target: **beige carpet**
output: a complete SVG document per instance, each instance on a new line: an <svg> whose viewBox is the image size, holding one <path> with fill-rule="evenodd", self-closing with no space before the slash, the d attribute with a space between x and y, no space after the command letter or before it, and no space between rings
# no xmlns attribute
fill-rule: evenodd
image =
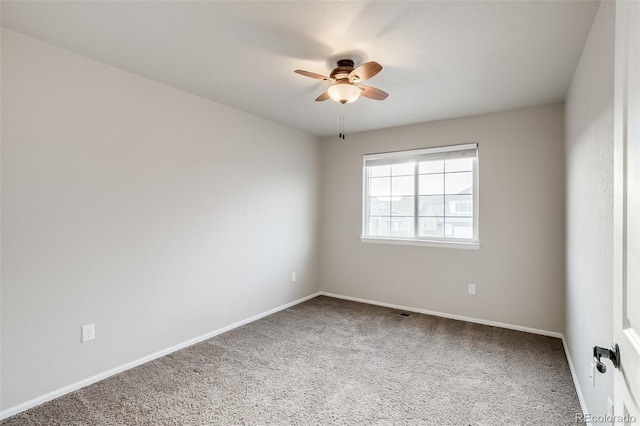
<svg viewBox="0 0 640 426"><path fill-rule="evenodd" d="M405 317L395 310L325 297L318 297L311 300L95 384L0 422L2 426L27 425L344 425L575 425L575 415L580 408L560 339L412 313Z"/></svg>

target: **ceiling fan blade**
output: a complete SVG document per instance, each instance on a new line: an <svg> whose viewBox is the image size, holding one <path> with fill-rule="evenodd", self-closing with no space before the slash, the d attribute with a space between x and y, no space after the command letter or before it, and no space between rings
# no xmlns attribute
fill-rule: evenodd
<svg viewBox="0 0 640 426"><path fill-rule="evenodd" d="M368 86L359 85L356 87L359 87L362 91L361 96L376 100L383 100L387 98L389 94L377 88Z"/></svg>
<svg viewBox="0 0 640 426"><path fill-rule="evenodd" d="M371 61L361 65L350 72L349 77L349 81L353 82L357 82L366 80L373 77L382 70L382 66L375 61Z"/></svg>
<svg viewBox="0 0 640 426"><path fill-rule="evenodd" d="M330 98L328 92L329 91L325 92L316 98L315 101L324 101L329 99Z"/></svg>
<svg viewBox="0 0 640 426"><path fill-rule="evenodd" d="M333 81L333 79L329 77L325 76L315 73L303 70L298 70L298 69L294 71L294 72L304 76L320 80L324 80Z"/></svg>

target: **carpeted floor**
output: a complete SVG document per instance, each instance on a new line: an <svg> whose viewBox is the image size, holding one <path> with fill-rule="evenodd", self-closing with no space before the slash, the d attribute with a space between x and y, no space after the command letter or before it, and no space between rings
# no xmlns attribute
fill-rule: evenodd
<svg viewBox="0 0 640 426"><path fill-rule="evenodd" d="M580 408L560 339L412 313L405 317L395 310L326 297L318 297L110 378L0 422L2 426L28 425L456 425L572 425Z"/></svg>

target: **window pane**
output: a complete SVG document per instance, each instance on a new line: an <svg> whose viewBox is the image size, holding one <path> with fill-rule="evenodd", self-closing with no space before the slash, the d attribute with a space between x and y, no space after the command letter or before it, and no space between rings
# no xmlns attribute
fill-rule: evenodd
<svg viewBox="0 0 640 426"><path fill-rule="evenodd" d="M396 237L413 237L413 217L397 217L391 219L391 236Z"/></svg>
<svg viewBox="0 0 640 426"><path fill-rule="evenodd" d="M446 172L469 171L473 170L473 158L462 158L460 159L450 159L446 160L446 165L445 170Z"/></svg>
<svg viewBox="0 0 640 426"><path fill-rule="evenodd" d="M392 174L392 175L396 176L401 175L413 175L415 170L415 163L413 162L409 162L407 163L395 164L391 166Z"/></svg>
<svg viewBox="0 0 640 426"><path fill-rule="evenodd" d="M395 197L399 196L414 195L414 179L413 174L412 176L392 177L391 180L391 195Z"/></svg>
<svg viewBox="0 0 640 426"><path fill-rule="evenodd" d="M372 216L389 216L391 208L391 197L370 197L369 214Z"/></svg>
<svg viewBox="0 0 640 426"><path fill-rule="evenodd" d="M379 177L390 176L391 174L391 166L387 165L383 166L374 166L370 167L370 176L373 177Z"/></svg>
<svg viewBox="0 0 640 426"><path fill-rule="evenodd" d="M445 180L445 194L472 194L473 190L473 172L463 172L461 173L447 173Z"/></svg>
<svg viewBox="0 0 640 426"><path fill-rule="evenodd" d="M447 216L458 216L473 217L473 197L470 193L469 195L449 195L445 197L446 213Z"/></svg>
<svg viewBox="0 0 640 426"><path fill-rule="evenodd" d="M423 174L426 173L440 173L444 172L444 160L437 160L435 161L423 161L419 163L419 173Z"/></svg>
<svg viewBox="0 0 640 426"><path fill-rule="evenodd" d="M414 221L413 217L409 218L404 217L400 218L396 217L391 219L391 230L390 232L391 236L402 237L414 237Z"/></svg>
<svg viewBox="0 0 640 426"><path fill-rule="evenodd" d="M389 227L390 219L389 217L384 217L370 216L368 226L368 235L373 236L390 236L390 231Z"/></svg>
<svg viewBox="0 0 640 426"><path fill-rule="evenodd" d="M374 196L391 196L391 178L387 177L380 177L378 178L371 178L370 180L369 195Z"/></svg>
<svg viewBox="0 0 640 426"><path fill-rule="evenodd" d="M395 197L391 198L391 216L411 216L413 219L414 213L414 199L413 195L408 197Z"/></svg>
<svg viewBox="0 0 640 426"><path fill-rule="evenodd" d="M423 196L419 197L419 216L444 216L445 197L440 195L438 196Z"/></svg>
<svg viewBox="0 0 640 426"><path fill-rule="evenodd" d="M418 227L419 236L424 237L429 237L444 238L444 217L428 217L424 218L420 217L419 220L419 229Z"/></svg>
<svg viewBox="0 0 640 426"><path fill-rule="evenodd" d="M473 238L473 218L465 218L447 217L445 220L445 237L452 238L467 238L469 239Z"/></svg>
<svg viewBox="0 0 640 426"><path fill-rule="evenodd" d="M430 175L419 175L419 195L435 195L444 194L444 174L434 174Z"/></svg>

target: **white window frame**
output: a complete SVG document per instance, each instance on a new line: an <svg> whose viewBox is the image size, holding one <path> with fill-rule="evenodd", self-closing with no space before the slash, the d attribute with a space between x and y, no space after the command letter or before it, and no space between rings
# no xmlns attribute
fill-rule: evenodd
<svg viewBox="0 0 640 426"><path fill-rule="evenodd" d="M367 243L378 243L416 245L436 247L475 249L479 249L479 218L478 147L477 143L466 144L370 154L363 155L363 179L362 222L361 241ZM472 238L448 237L418 237L419 215L418 211L419 205L419 179L418 162L428 160L450 159L453 158L473 158L472 214L473 234ZM398 164L415 161L414 180L414 237L368 235L369 211L369 201L370 167L375 166ZM446 179L446 169L442 175Z"/></svg>

